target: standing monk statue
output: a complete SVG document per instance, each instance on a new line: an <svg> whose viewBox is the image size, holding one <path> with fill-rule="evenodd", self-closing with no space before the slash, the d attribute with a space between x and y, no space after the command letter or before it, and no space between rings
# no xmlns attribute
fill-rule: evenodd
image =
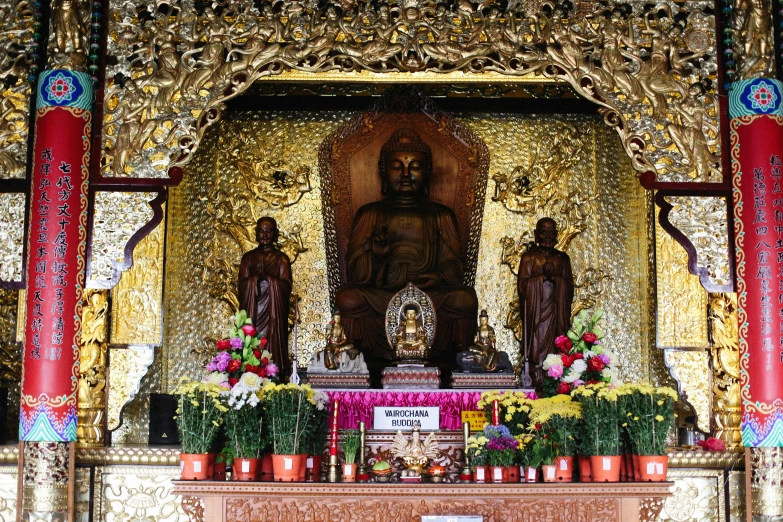
<svg viewBox="0 0 783 522"><path fill-rule="evenodd" d="M336 304L343 315L343 323L348 336L358 341L372 372L376 374L393 359L394 353L386 338L384 324L385 312L392 297L410 282L428 294L436 311L437 330L429 355L429 361L453 368L457 352L467 349L473 339L478 303L474 289L463 285L463 253L456 217L451 208L429 200L429 183L432 172L432 151L413 129L404 128L396 130L381 148L379 163L382 200L363 205L354 216L346 257L347 284L340 288L336 296Z"/></svg>
<svg viewBox="0 0 783 522"><path fill-rule="evenodd" d="M256 239L259 247L244 254L240 266L238 280L239 307L246 311L256 329L262 336L267 338L266 348L272 355L274 363L279 367L281 378L289 376L291 371L291 363L288 350L288 328L289 300L292 288L292 275L289 257L278 249L275 244L278 237L278 231L275 219L268 217L262 217L256 223Z"/></svg>
<svg viewBox="0 0 783 522"><path fill-rule="evenodd" d="M555 220L545 217L537 222L535 233L535 246L527 250L521 257L518 273L517 287L520 301L520 308L525 327L524 336L524 343L531 366L534 387L540 389L543 379L541 365L548 354L555 351L555 338L566 333L570 326L571 307L574 295L574 284L570 259L567 254L556 249L557 239L557 230Z"/></svg>

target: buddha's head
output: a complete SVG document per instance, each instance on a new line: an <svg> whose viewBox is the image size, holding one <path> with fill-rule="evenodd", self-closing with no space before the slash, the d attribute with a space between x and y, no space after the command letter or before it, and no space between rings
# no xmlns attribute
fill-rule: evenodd
<svg viewBox="0 0 783 522"><path fill-rule="evenodd" d="M407 128L401 128L394 132L386 143L381 148L379 163L379 170L381 181L381 191L384 196L429 196L429 182L432 169L432 150L419 136L414 130Z"/></svg>
<svg viewBox="0 0 783 522"><path fill-rule="evenodd" d="M411 321L415 321L417 312L415 308L409 308L405 310L405 314L406 320Z"/></svg>
<svg viewBox="0 0 783 522"><path fill-rule="evenodd" d="M339 325L341 320L341 316L339 312L336 312L333 316L333 321L335 325Z"/></svg>
<svg viewBox="0 0 783 522"><path fill-rule="evenodd" d="M256 239L260 247L273 247L278 238L278 230L275 218L267 216L258 219L256 226Z"/></svg>
<svg viewBox="0 0 783 522"><path fill-rule="evenodd" d="M552 218L544 217L537 221L535 232L535 241L537 245L548 248L555 248L558 234L556 222Z"/></svg>
<svg viewBox="0 0 783 522"><path fill-rule="evenodd" d="M481 310L481 312L479 316L479 322L481 326L487 326L488 324L488 315L486 310Z"/></svg>

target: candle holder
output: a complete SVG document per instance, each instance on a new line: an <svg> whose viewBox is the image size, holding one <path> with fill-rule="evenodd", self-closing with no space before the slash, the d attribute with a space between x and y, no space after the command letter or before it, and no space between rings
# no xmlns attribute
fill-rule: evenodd
<svg viewBox="0 0 783 522"><path fill-rule="evenodd" d="M461 468L459 476L462 482L472 482L472 471L471 471L468 453L468 440L470 436L470 425L467 421L463 423L463 431L464 453L464 466Z"/></svg>
<svg viewBox="0 0 783 522"><path fill-rule="evenodd" d="M329 465L327 476L327 481L331 483L336 483L339 479L338 460L336 455L330 456Z"/></svg>
<svg viewBox="0 0 783 522"><path fill-rule="evenodd" d="M360 439L359 458L359 462L356 475L356 480L359 482L368 482L370 477L370 472L369 468L366 464L365 450L366 438L366 426L365 422L360 421L359 424Z"/></svg>

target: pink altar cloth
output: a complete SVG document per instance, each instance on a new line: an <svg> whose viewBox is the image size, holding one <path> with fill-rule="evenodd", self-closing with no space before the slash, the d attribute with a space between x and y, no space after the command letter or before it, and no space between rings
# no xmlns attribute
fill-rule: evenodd
<svg viewBox="0 0 783 522"><path fill-rule="evenodd" d="M389 390L323 390L330 396L330 416L332 411L334 400L339 400L339 417L338 424L340 429L357 429L359 420L365 422L368 429L372 429L374 410L374 406L440 406L440 430L460 430L462 425L461 416L462 411L478 410L477 404L483 391L471 390L443 390L411 391Z"/></svg>

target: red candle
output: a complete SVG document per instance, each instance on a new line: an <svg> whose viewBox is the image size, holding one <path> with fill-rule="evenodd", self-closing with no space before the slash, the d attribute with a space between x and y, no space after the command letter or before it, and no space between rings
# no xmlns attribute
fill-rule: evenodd
<svg viewBox="0 0 783 522"><path fill-rule="evenodd" d="M498 400L494 400L492 403L492 425L497 426L500 424L499 417L499 404Z"/></svg>
<svg viewBox="0 0 783 522"><path fill-rule="evenodd" d="M339 400L335 400L333 406L333 411L331 427L330 442L330 456L337 456L338 452L338 426L339 404Z"/></svg>

